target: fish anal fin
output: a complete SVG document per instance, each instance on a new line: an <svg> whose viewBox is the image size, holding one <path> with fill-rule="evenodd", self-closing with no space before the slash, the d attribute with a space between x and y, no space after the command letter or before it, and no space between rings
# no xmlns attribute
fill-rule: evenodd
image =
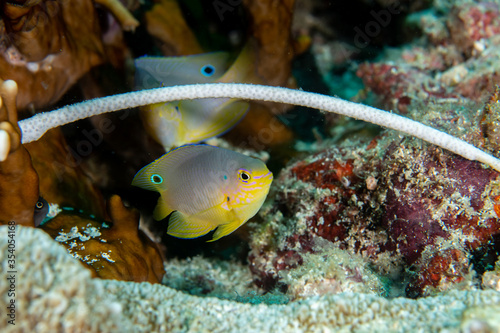
<svg viewBox="0 0 500 333"><path fill-rule="evenodd" d="M185 238L187 239L200 237L207 234L211 231L217 227L212 224L205 222L197 220L192 221L191 218L186 216L180 212L176 211L171 214L169 219L169 223L167 231L168 235L179 238Z"/></svg>
<svg viewBox="0 0 500 333"><path fill-rule="evenodd" d="M212 242L217 240L232 233L233 232L246 222L245 220L241 221L239 220L235 220L235 221L227 223L228 224L218 225L217 229L213 235L213 238L207 242Z"/></svg>

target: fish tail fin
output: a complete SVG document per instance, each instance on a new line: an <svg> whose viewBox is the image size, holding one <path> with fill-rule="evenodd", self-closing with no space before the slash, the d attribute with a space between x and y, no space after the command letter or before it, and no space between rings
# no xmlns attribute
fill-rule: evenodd
<svg viewBox="0 0 500 333"><path fill-rule="evenodd" d="M209 125L204 124L197 128L187 132L185 136L187 142L199 142L217 136L224 134L240 122L248 110L249 104L244 101L232 99L223 104L218 111L213 113L212 119L208 123Z"/></svg>
<svg viewBox="0 0 500 333"><path fill-rule="evenodd" d="M241 221L237 220L223 225L218 226L218 227L214 234L212 239L207 242L212 242L217 240L232 233L247 221Z"/></svg>
<svg viewBox="0 0 500 333"><path fill-rule="evenodd" d="M200 237L208 233L217 227L207 222L201 221L192 221L185 215L179 211L175 211L175 212L171 214L167 231L167 234L179 238L185 238L187 239Z"/></svg>
<svg viewBox="0 0 500 333"><path fill-rule="evenodd" d="M230 83L237 82L257 84L263 84L264 80L257 74L256 69L255 63L257 63L256 56L256 48L252 43L248 42L243 48L240 53L231 66L227 71L217 82L224 83Z"/></svg>

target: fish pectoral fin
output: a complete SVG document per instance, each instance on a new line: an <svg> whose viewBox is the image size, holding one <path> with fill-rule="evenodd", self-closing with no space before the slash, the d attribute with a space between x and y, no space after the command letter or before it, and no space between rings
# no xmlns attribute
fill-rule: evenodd
<svg viewBox="0 0 500 333"><path fill-rule="evenodd" d="M194 219L193 218L193 222L189 217L178 211L176 211L171 214L167 231L167 234L175 237L188 239L200 237L208 233L217 227L209 223Z"/></svg>
<svg viewBox="0 0 500 333"><path fill-rule="evenodd" d="M197 128L191 128L186 135L187 142L198 142L221 135L228 131L238 123L244 117L250 105L247 102L239 100L229 100L216 110L213 110L210 115L206 117L206 121Z"/></svg>
<svg viewBox="0 0 500 333"><path fill-rule="evenodd" d="M173 211L165 202L162 197L161 195L158 200L157 204L153 212L153 218L157 221L163 220L165 218Z"/></svg>
<svg viewBox="0 0 500 333"><path fill-rule="evenodd" d="M235 221L227 223L228 224L218 225L217 229L213 235L213 238L207 242L212 242L232 233L233 232L246 222L245 220L241 221L242 220L235 220Z"/></svg>

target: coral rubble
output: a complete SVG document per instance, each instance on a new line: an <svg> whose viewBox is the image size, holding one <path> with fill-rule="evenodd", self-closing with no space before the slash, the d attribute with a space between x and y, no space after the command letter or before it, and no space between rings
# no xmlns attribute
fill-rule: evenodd
<svg viewBox="0 0 500 333"><path fill-rule="evenodd" d="M500 296L497 291L457 292L415 300L397 298L390 300L379 296L356 293L315 297L282 305L246 304L209 297L203 298L188 295L157 284L91 279L90 273L66 254L64 249L39 230L19 227L16 232L18 243L18 264L16 310L27 309L16 313L16 326L9 325L5 319L0 322L0 328L5 332L26 331L111 331L132 332L171 331L254 332L265 332L278 331L297 332L329 330L363 332L438 331L444 329L452 332L470 331L479 326L492 331L500 329L500 323L492 315L500 306ZM4 265L7 242L3 237L0 241L0 262ZM11 282L3 278L0 282L0 292L5 296ZM7 307L7 299L2 297L0 304L3 308ZM32 251L42 246L44 251ZM6 227L0 227L1 232L6 232Z"/></svg>
<svg viewBox="0 0 500 333"><path fill-rule="evenodd" d="M322 247L316 245L318 236L345 250L362 255L364 262L377 272L388 277L399 272L398 280L406 282L406 295L416 297L451 288L474 288L471 257L475 250L491 246L493 237L500 235L500 221L495 211L499 178L498 172L483 168L480 164L421 145L413 139L400 139L395 135L386 134L374 140L345 142L337 148L328 148L287 166L276 180L273 199L262 212L265 223L258 227L251 241L252 251L249 258L256 282L267 291L277 287L286 290L291 286L283 278L283 273L306 264L305 256L321 252ZM317 274L325 274L322 266L317 265Z"/></svg>

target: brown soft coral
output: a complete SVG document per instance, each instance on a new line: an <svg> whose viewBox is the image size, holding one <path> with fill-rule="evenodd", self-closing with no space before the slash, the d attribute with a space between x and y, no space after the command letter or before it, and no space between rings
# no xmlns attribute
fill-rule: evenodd
<svg viewBox="0 0 500 333"><path fill-rule="evenodd" d="M145 15L145 23L148 33L155 38L161 51L165 56L180 55L187 55L200 53L204 52L190 29L184 19L181 10L177 1L173 0L162 0L155 4Z"/></svg>
<svg viewBox="0 0 500 333"><path fill-rule="evenodd" d="M139 215L137 211L126 209L119 196L115 195L108 202L108 210L110 223L99 221L70 212L62 212L41 227L45 231L53 238L67 247L70 254L84 263L92 270L94 276L107 279L112 279L141 282L145 281L153 283L159 283L164 273L162 257L155 243L150 240L138 227L139 223Z"/></svg>
<svg viewBox="0 0 500 333"><path fill-rule="evenodd" d="M0 166L0 224L6 224L10 221L14 221L17 225L34 226L34 211L35 205L38 199L38 176L32 165L29 153L21 143L21 132L17 123L17 110L16 106L17 84L13 81L0 81L0 129L2 140L2 150Z"/></svg>
<svg viewBox="0 0 500 333"><path fill-rule="evenodd" d="M36 109L55 103L77 80L91 68L104 62L106 57L97 14L92 1L88 0L45 0L19 1L15 3L0 0L1 11L0 32L0 79L11 79L24 84L20 88L18 99L18 109L24 109L30 107ZM117 18L125 24L124 28L133 29L138 23L134 21L130 14L123 16L127 12L125 8L117 6L113 1L102 1L98 1L108 7Z"/></svg>
<svg viewBox="0 0 500 333"><path fill-rule="evenodd" d="M61 206L77 207L89 214L93 214L101 218L105 216L105 209L104 200L101 194L96 187L82 169L81 166L83 159L78 153L69 148L59 127L46 133L41 139L25 145L31 155L33 165L40 176L40 195L50 203L55 203Z"/></svg>
<svg viewBox="0 0 500 333"><path fill-rule="evenodd" d="M288 82L291 76L291 63L294 57L293 42L291 35L291 27L293 15L294 0L284 0L276 1L262 0L254 1L246 0L244 3L251 16L251 33L258 43L257 62L257 71L260 77L265 78L267 84L279 86L289 86Z"/></svg>

